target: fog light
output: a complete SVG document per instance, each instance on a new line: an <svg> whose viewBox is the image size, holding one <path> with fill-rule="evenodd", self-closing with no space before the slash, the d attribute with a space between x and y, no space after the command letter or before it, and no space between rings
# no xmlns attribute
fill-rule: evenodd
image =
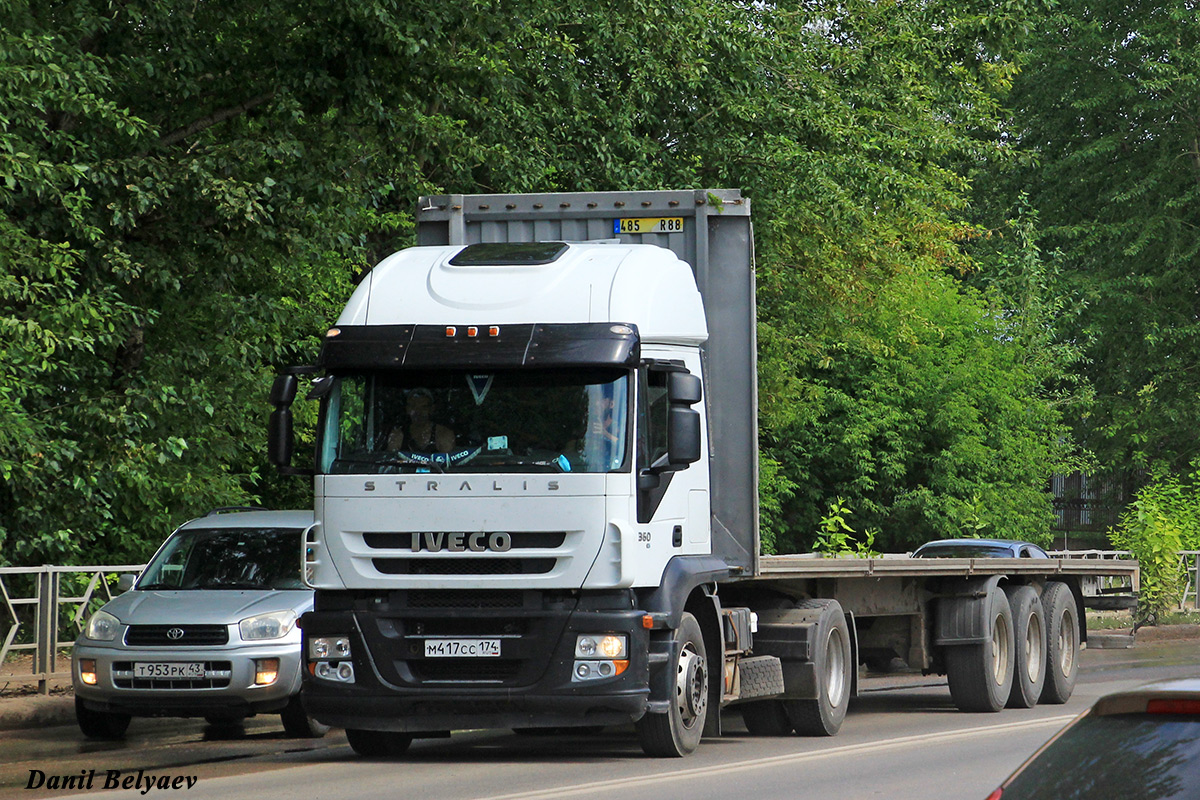
<svg viewBox="0 0 1200 800"><path fill-rule="evenodd" d="M340 680L347 682L352 682L354 678L354 674L352 664L348 662L343 662L338 665L337 671L337 675Z"/></svg>
<svg viewBox="0 0 1200 800"><path fill-rule="evenodd" d="M576 676L581 679L585 679L589 677L591 672L591 666L583 661L576 664L575 670Z"/></svg>
<svg viewBox="0 0 1200 800"><path fill-rule="evenodd" d="M80 659L80 678L82 682L87 685L95 685L99 682L96 670L96 661L92 659Z"/></svg>
<svg viewBox="0 0 1200 800"><path fill-rule="evenodd" d="M279 665L279 659L275 658L268 659L255 659L256 666L255 685L269 685L274 683L278 679Z"/></svg>

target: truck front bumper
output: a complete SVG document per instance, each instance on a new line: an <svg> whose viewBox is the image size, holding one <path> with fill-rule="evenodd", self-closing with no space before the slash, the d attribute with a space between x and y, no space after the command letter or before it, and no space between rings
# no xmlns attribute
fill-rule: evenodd
<svg viewBox="0 0 1200 800"><path fill-rule="evenodd" d="M420 733L434 733L472 728L564 727L626 724L645 715L649 698L648 634L639 611L581 609L571 604L531 603L519 610L440 610L432 614L420 609L357 606L354 610L309 612L303 619L306 655L311 638L349 636L353 680L318 678L318 660L310 656L305 673L304 702L309 713L322 722L342 728ZM581 634L620 634L627 637L625 664L618 675L580 679L576 643ZM500 639L499 657L426 658L426 639Z"/></svg>

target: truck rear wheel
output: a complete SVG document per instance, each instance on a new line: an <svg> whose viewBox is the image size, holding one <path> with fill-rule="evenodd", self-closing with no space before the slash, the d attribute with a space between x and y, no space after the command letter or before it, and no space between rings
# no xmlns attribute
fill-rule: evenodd
<svg viewBox="0 0 1200 800"><path fill-rule="evenodd" d="M1031 708L1036 705L1042 693L1046 677L1046 660L1047 644L1044 612L1040 597L1035 589L1029 586L1012 586L1005 589L1013 619L1015 650L1013 685L1006 705L1010 708Z"/></svg>
<svg viewBox="0 0 1200 800"><path fill-rule="evenodd" d="M643 752L652 757L681 757L692 753L699 744L708 711L709 684L706 651L700 626L692 614L685 612L677 629L673 631L673 652L678 652L674 667L672 691L668 711L647 713L635 725Z"/></svg>
<svg viewBox="0 0 1200 800"><path fill-rule="evenodd" d="M1047 661L1046 676L1040 699L1041 703L1056 704L1066 703L1072 695L1078 672L1080 631L1077 606L1070 588L1062 582L1054 581L1046 583L1041 600L1045 612L1047 636Z"/></svg>
<svg viewBox="0 0 1200 800"><path fill-rule="evenodd" d="M770 736L774 737L790 735L793 731L793 725L781 700L773 699L749 702L741 705L741 713L749 733L756 736Z"/></svg>
<svg viewBox="0 0 1200 800"><path fill-rule="evenodd" d="M833 736L839 731L848 709L854 668L848 626L840 604L833 600L807 601L821 604L822 608L815 627L813 664L817 684L816 688L818 697L811 699L795 699L782 701L788 717L798 734L814 736Z"/></svg>
<svg viewBox="0 0 1200 800"><path fill-rule="evenodd" d="M986 599L986 641L981 643L950 646L946 648L946 669L951 695L955 704L960 710L976 712L998 712L1004 707L1011 693L1014 676L1014 643L1012 613L1005 592L993 585Z"/></svg>
<svg viewBox="0 0 1200 800"><path fill-rule="evenodd" d="M388 731L378 731L354 729L346 729L346 735L349 743L354 752L363 757L397 757L403 755L408 749L412 741L412 737L403 733Z"/></svg>

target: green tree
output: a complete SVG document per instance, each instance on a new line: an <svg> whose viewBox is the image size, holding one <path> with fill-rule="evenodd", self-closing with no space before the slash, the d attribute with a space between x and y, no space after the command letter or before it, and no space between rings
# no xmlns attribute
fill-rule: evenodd
<svg viewBox="0 0 1200 800"><path fill-rule="evenodd" d="M412 240L411 203L420 193L742 186L756 205L759 263L764 499L767 540L783 548L807 547L821 512L839 495L885 539L951 529L972 520L1041 524L1046 450L1026 445L1029 432L1054 430L1053 412L998 306L948 277L971 266L961 246L972 230L959 221L969 185L960 166L1003 156L1001 95L1013 71L999 54L1026 12L1023 5L692 0L669 7L645 0L583 4L528 0L285 2L176 4L158 0L113 6L89 0L0 0L0 235L0 558L23 561L141 559L172 525L211 506L258 500L277 506L307 503L307 488L264 469L265 397L275 366L309 360L361 269Z"/></svg>
<svg viewBox="0 0 1200 800"><path fill-rule="evenodd" d="M1033 153L1037 160L1003 174L991 189L1007 185L1009 198L1024 192L1038 210L1049 248L1059 250L1066 290L1084 301L1079 315L1063 322L1062 337L1081 343L1084 357L1074 372L1095 390L1095 405L1078 419L1079 436L1098 457L1100 468L1109 472L1150 474L1162 467L1181 471L1200 451L1194 422L1200 412L1200 203L1200 17L1194 2L1160 4L1064 1L1036 21L1026 45L1025 66L1013 85L1014 144Z"/></svg>

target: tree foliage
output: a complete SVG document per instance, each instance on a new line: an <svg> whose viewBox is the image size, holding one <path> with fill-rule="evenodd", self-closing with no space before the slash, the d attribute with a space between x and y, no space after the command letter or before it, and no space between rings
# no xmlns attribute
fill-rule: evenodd
<svg viewBox="0 0 1200 800"><path fill-rule="evenodd" d="M1062 338L1079 342L1085 355L1073 372L1095 392L1095 403L1079 419L1078 436L1097 455L1100 468L1108 472L1153 474L1160 466L1181 471L1200 451L1194 428L1200 408L1200 59L1200 10L1192 0L1162 4L1063 0L1035 20L1025 44L1024 68L1013 84L1013 142L1035 158L982 184L999 196L1025 194L1038 211L1048 246L1061 254L1063 293L1081 300L1080 313L1062 324Z"/></svg>
<svg viewBox="0 0 1200 800"><path fill-rule="evenodd" d="M1018 303L964 286L954 276L973 266L964 249L967 170L1004 158L1002 96L1014 73L1002 54L1027 13L1024 4L695 0L669 5L641 0L587 4L521 0L312 2L200 3L0 0L0 240L0 553L11 562L142 559L171 525L213 506L260 500L277 506L308 502L303 488L264 470L266 391L275 366L308 360L361 269L411 240L411 204L418 194L739 186L753 199L758 236L765 543L769 549L807 548L832 501L844 497L857 523L897 547L966 529L1035 537L1048 521L1044 479L1061 455L1059 413L1038 361L1050 340L1030 336Z"/></svg>

